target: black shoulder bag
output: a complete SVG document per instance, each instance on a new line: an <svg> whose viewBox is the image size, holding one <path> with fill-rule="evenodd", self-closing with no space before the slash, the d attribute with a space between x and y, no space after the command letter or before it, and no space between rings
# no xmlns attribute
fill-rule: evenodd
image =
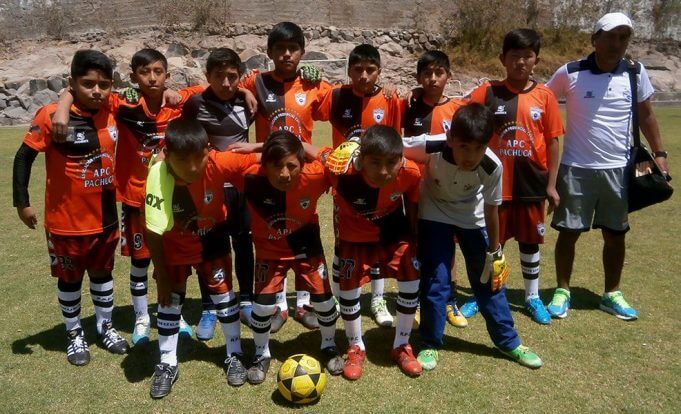
<svg viewBox="0 0 681 414"><path fill-rule="evenodd" d="M670 198L673 192L673 187L667 182L672 178L663 174L652 155L640 140L638 109L637 64L629 59L627 70L630 79L632 106L632 122L633 144L630 149L629 159L626 174L628 178L628 211L633 212L664 201Z"/></svg>

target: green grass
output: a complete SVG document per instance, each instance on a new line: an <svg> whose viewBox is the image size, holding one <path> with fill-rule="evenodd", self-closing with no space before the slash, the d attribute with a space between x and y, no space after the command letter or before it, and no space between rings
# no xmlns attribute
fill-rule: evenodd
<svg viewBox="0 0 681 414"><path fill-rule="evenodd" d="M510 241L506 250L512 269L508 294L516 324L524 343L536 350L546 363L539 371L528 370L502 357L492 346L480 315L472 318L468 329L446 328L446 338L438 369L417 379L406 378L389 360L393 331L378 328L368 316L368 306L364 306L363 326L369 357L364 376L356 384L332 376L320 403L300 410L326 412L443 412L453 410L457 412L680 412L681 366L677 351L681 346L680 302L676 298L679 275L674 263L681 253L676 238L681 228L677 214L681 207L678 193L672 200L632 215L622 289L641 314L638 322L623 322L596 309L603 286L600 233L587 232L578 243L573 282L573 309L568 318L545 327L533 323L522 309L523 295L516 244ZM50 278L43 231L28 231L19 221L10 199L12 156L20 144L24 128L0 129L0 152L4 167L0 172L5 209L0 215L0 273L2 280L0 323L0 412L180 412L191 411L236 412L278 412L292 409L275 396L276 369L287 355L304 351L318 357L319 336L291 320L271 341L275 361L266 382L259 386L228 387L223 375L224 343L219 330L211 342L180 341L179 354L181 375L170 396L158 402L148 397L149 380L159 353L154 330L151 343L123 357L111 355L94 345L94 317L87 287L83 289L82 315L93 358L88 367L70 367L65 358L64 330L55 295L55 279ZM670 158L672 175L681 176L681 113L677 107L656 109ZM129 338L133 319L127 276L128 264L117 256L115 325ZM544 300L549 300L554 284L553 250L556 233L549 229L543 250L541 293ZM31 187L32 200L42 221L43 156L35 164ZM333 233L330 224L330 199L326 195L320 207L325 247L330 260ZM191 278L185 316L195 324L201 311L195 279ZM252 334L242 327L245 351L253 351ZM394 312L395 283L388 281L389 305ZM328 140L329 129L319 124L316 139ZM339 320L336 340L344 348L344 334ZM414 334L412 343L418 344L418 334ZM466 295L466 277L461 277Z"/></svg>

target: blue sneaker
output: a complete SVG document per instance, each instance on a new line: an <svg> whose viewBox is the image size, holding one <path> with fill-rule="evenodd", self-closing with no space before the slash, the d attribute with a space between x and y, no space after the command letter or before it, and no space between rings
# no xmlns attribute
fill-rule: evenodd
<svg viewBox="0 0 681 414"><path fill-rule="evenodd" d="M552 317L557 318L563 319L567 316L567 312L569 308L570 302L570 293L568 290L561 288L557 288L554 292L553 298L547 307L547 310Z"/></svg>
<svg viewBox="0 0 681 414"><path fill-rule="evenodd" d="M602 297L600 304L600 309L614 315L618 318L625 320L636 320L638 317L636 310L629 305L624 298L622 291L614 291L616 292L605 293Z"/></svg>
<svg viewBox="0 0 681 414"><path fill-rule="evenodd" d="M479 308L477 303L475 299L472 299L464 304L460 309L460 312L463 317L467 319L471 318L479 312Z"/></svg>
<svg viewBox="0 0 681 414"><path fill-rule="evenodd" d="M179 326L179 336L182 338L191 339L193 335L193 331L192 327L188 324L187 323L181 315Z"/></svg>
<svg viewBox="0 0 681 414"><path fill-rule="evenodd" d="M533 320L538 323L544 325L550 324L551 320L551 316L546 309L543 303L539 297L532 297L526 302L525 306L526 310L531 314Z"/></svg>
<svg viewBox="0 0 681 414"><path fill-rule="evenodd" d="M207 341L213 338L216 322L217 324L217 316L215 311L204 310L197 326L196 335L197 339L203 341Z"/></svg>

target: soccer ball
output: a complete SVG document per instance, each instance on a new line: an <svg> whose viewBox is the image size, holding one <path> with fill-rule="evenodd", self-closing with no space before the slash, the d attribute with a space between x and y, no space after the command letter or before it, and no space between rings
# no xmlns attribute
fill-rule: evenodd
<svg viewBox="0 0 681 414"><path fill-rule="evenodd" d="M297 354L288 358L282 365L278 373L277 378L278 390L285 399L296 404L306 404L314 401L318 399L324 391L327 379L320 364L316 359L304 354Z"/></svg>

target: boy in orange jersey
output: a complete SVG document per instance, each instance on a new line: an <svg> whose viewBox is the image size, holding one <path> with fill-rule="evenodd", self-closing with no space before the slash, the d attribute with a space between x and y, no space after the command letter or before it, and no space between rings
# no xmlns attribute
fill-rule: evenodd
<svg viewBox="0 0 681 414"><path fill-rule="evenodd" d="M165 130L169 121L180 116L184 103L194 94L202 92L205 88L201 86L190 87L176 92L165 89L165 83L169 76L167 69L167 60L161 52L149 48L138 51L133 55L130 65L132 72L129 79L139 87L138 99L131 101L116 93L109 95L109 109L114 114L119 131L119 139L116 154L116 168L115 181L118 200L122 202L121 228L121 254L130 258L130 289L135 317L132 338L133 345L149 342L150 318L148 312L147 290L148 282L147 272L151 260L144 236L144 217L142 209L144 198L144 189L150 157L162 150ZM69 107L72 96L67 92L60 97L59 109L55 114L54 121L61 125L65 119L65 109ZM192 337L192 328L181 318L181 331L184 336ZM164 105L165 95L173 101L173 105Z"/></svg>
<svg viewBox="0 0 681 414"><path fill-rule="evenodd" d="M361 378L366 352L362 336L359 300L362 286L371 279L375 268L382 277L397 278L398 291L397 306L397 320L391 357L408 376L419 376L422 370L413 353L409 339L418 302L419 266L415 256L414 242L420 178L420 170L416 164L403 158L403 146L400 134L393 128L382 125L375 125L368 128L361 138L358 156L338 175L331 175L334 197L334 224L336 236L335 278L340 281L340 307L349 344L343 375L351 381ZM329 151L321 153L329 169L331 157Z"/></svg>
<svg viewBox="0 0 681 414"><path fill-rule="evenodd" d="M418 60L416 78L420 86L418 94L409 103L403 102L404 111L402 123L405 138L425 134L435 135L446 133L450 128L451 121L456 110L464 104L463 100L450 98L444 95L444 90L451 75L450 62L448 56L442 51L433 50L425 52ZM460 314L456 301L456 290L455 267L454 261L451 268L451 289L450 297L446 305L447 321L455 327L467 327L467 320Z"/></svg>
<svg viewBox="0 0 681 414"><path fill-rule="evenodd" d="M80 321L82 279L86 270L90 279L90 291L95 309L98 343L111 353L125 354L129 345L112 326L113 298L113 282L112 273L115 249L119 238L114 181L114 158L118 132L113 115L107 108L107 100L112 88L113 67L110 60L102 53L94 50L80 50L74 54L71 66L70 86L75 102L70 108L68 119L69 133L65 142L53 141L51 119L56 109L56 104L47 105L39 110L15 157L13 183L14 204L23 223L33 230L38 223L29 200L28 186L32 164L39 152L46 152L45 224L52 276L57 278L57 295L67 331L67 360L74 365L86 365L91 358Z"/></svg>
<svg viewBox="0 0 681 414"><path fill-rule="evenodd" d="M533 319L540 324L550 324L551 318L539 297L540 245L544 240L544 200L548 198L550 210L560 202L556 187L556 180L559 162L559 146L558 137L564 133L557 100L551 90L531 78L533 69L539 61L540 38L538 33L530 29L515 29L505 36L500 60L506 69L507 77L501 81L486 82L471 93L470 101L486 104L494 112L495 132L489 146L503 163L503 202L499 209L500 237L502 245L512 237L518 241L521 266L525 287L525 307ZM477 303L473 301L462 306L462 314L472 316L477 310Z"/></svg>
<svg viewBox="0 0 681 414"><path fill-rule="evenodd" d="M355 47L348 56L348 74L352 84L336 87L327 92L320 106L320 120L330 121L332 128L332 140L334 149L347 140L360 137L370 125L386 125L399 132L401 128L400 113L400 102L398 96L394 93L387 98L383 89L376 84L381 72L381 59L379 51L372 45L362 44ZM393 322L392 316L387 309L384 297L384 279L380 278L377 272L373 272L375 277L371 282L372 299L371 304L372 315L379 326L390 327ZM334 280L334 291L338 291L338 280Z"/></svg>
<svg viewBox="0 0 681 414"><path fill-rule="evenodd" d="M158 311L157 324L159 340L160 360L152 377L150 393L152 398L161 398L169 394L178 374L177 345L179 333L179 322L186 289L186 282L194 267L201 282L206 286L217 311L217 317L221 324L226 344L226 356L224 367L228 384L238 387L246 382L246 376L240 339L239 305L231 284L231 251L228 235L227 210L224 198L224 182L236 182L246 168L258 160L255 154L245 156L226 152L210 151L208 137L200 121L180 118L169 122L166 134L165 159L150 168L146 184L145 215L147 243L154 265L158 296Z"/></svg>

